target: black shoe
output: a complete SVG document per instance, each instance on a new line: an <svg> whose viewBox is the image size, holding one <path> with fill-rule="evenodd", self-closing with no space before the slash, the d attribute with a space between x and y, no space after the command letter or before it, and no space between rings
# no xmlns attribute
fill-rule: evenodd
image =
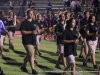
<svg viewBox="0 0 100 75"><path fill-rule="evenodd" d="M12 46L10 46L9 49L14 50L14 47Z"/></svg>
<svg viewBox="0 0 100 75"><path fill-rule="evenodd" d="M27 69L25 68L27 67L21 66L20 68L23 72L27 72L28 73Z"/></svg>
<svg viewBox="0 0 100 75"><path fill-rule="evenodd" d="M59 65L55 65L55 68L60 69L62 69Z"/></svg>
<svg viewBox="0 0 100 75"><path fill-rule="evenodd" d="M90 57L88 60L89 61L91 61Z"/></svg>
<svg viewBox="0 0 100 75"><path fill-rule="evenodd" d="M84 56L83 55L79 55L79 58L84 58Z"/></svg>
<svg viewBox="0 0 100 75"><path fill-rule="evenodd" d="M94 65L94 68L97 69L99 67L96 65Z"/></svg>
<svg viewBox="0 0 100 75"><path fill-rule="evenodd" d="M37 71L33 69L32 72L33 75L37 75L39 73L35 72Z"/></svg>
<svg viewBox="0 0 100 75"><path fill-rule="evenodd" d="M40 57L42 55L40 51L39 54Z"/></svg>
<svg viewBox="0 0 100 75"><path fill-rule="evenodd" d="M38 62L35 60L34 61L34 62L37 66Z"/></svg>
<svg viewBox="0 0 100 75"><path fill-rule="evenodd" d="M83 66L87 66L87 63L83 62Z"/></svg>
<svg viewBox="0 0 100 75"><path fill-rule="evenodd" d="M1 70L1 66L0 68L0 75L3 75L3 71Z"/></svg>

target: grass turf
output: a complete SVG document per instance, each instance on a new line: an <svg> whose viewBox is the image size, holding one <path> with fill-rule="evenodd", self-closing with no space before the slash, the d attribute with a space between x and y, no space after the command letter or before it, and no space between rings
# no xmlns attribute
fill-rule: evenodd
<svg viewBox="0 0 100 75"><path fill-rule="evenodd" d="M26 73L21 71L20 68L21 64L23 63L23 59L25 55L25 50L21 42L21 38L17 37L15 37L13 43L14 41L14 44L15 50L10 50L8 47L8 38L6 37L4 48L5 53L6 57L2 59L1 55L0 58L0 66L1 66L3 70L5 75L31 75L31 69L29 63L27 63L27 68L29 72L29 74ZM42 54L42 56L41 57L37 55L35 55L36 60L38 61L38 65L35 65L35 69L40 73L37 75L62 75L58 73L50 73L53 71L58 71L56 72L62 71L64 68L62 64L60 65L62 69L62 70L56 69L55 66L57 59L58 54L56 54L56 43L54 42L42 40L41 43L41 49L40 47ZM79 59L77 55L76 60L76 67L77 65L76 70L78 71L83 75L97 75L96 73L88 72L86 71L97 71L97 69L94 69L92 64L90 60L90 62L88 62L88 66L90 67L83 67L82 65L83 59ZM100 55L99 54L99 50L96 51L96 56L97 64L99 64L100 62L100 58L99 60ZM81 49L77 50L78 56L80 52L80 50ZM70 75L70 73L67 74ZM51 71L51 72L47 72L50 71Z"/></svg>

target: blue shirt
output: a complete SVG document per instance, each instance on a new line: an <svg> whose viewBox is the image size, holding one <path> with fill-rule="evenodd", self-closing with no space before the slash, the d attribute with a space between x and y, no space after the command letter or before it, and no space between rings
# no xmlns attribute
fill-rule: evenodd
<svg viewBox="0 0 100 75"><path fill-rule="evenodd" d="M5 30L6 30L6 29L3 22L2 21L1 19L0 21L0 35L1 37L1 32Z"/></svg>

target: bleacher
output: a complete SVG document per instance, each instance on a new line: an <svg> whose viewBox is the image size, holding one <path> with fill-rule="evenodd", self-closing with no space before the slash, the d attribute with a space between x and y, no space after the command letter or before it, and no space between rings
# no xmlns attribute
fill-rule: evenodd
<svg viewBox="0 0 100 75"><path fill-rule="evenodd" d="M49 0L34 0L35 4L35 8L38 12L43 13L44 13L44 12L46 8L46 6L49 2ZM63 0L50 0L51 4L52 4L52 8L55 14L56 13L58 13L56 12L60 9L63 10L63 4L64 4ZM20 6L19 5L19 1L21 0L13 0L14 2L14 12L17 14L19 10ZM0 6L1 11L2 9L5 10L7 16L9 9L9 3L8 2L6 3L2 6ZM86 6L81 6L82 9L80 13L81 13L85 10ZM25 9L29 8L27 7L29 6L25 6ZM70 6L69 9L72 9ZM71 10L72 12L74 11L72 10ZM29 0L27 0L27 1L28 1Z"/></svg>

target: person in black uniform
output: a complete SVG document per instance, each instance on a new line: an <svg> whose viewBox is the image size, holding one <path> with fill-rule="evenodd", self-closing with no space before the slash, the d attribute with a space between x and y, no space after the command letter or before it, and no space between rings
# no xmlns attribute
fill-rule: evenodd
<svg viewBox="0 0 100 75"><path fill-rule="evenodd" d="M5 14L3 10L1 10L0 13L0 20L2 20L4 24L4 25L6 28L7 30L8 28L8 24L9 26L7 18L6 19ZM3 50L3 46L6 34L6 32L1 32L1 41L0 46L1 44L0 48L1 46L2 56L5 56L5 54Z"/></svg>
<svg viewBox="0 0 100 75"><path fill-rule="evenodd" d="M84 58L83 54L85 51L86 56L88 53L88 48L86 40L86 31L85 30L88 23L88 20L90 15L88 14L90 14L89 11L85 11L84 13L84 17L80 22L80 34L81 34L83 38L83 42L81 43L83 43L81 48L81 52L80 53L79 58Z"/></svg>
<svg viewBox="0 0 100 75"><path fill-rule="evenodd" d="M57 44L59 48L60 53L59 54L58 60L55 66L57 68L61 69L59 65L62 59L62 61L65 68L66 66L66 61L64 57L64 52L63 45L61 39L62 34L64 30L64 22L65 24L64 20L65 22L65 17L64 13L61 13L59 16L59 22L55 28L55 32L57 36Z"/></svg>
<svg viewBox="0 0 100 75"><path fill-rule="evenodd" d="M72 74L70 75L76 75L75 72L75 57L77 54L76 49L78 41L78 38L80 35L74 28L76 24L76 22L74 18L70 18L68 22L67 23L68 28L63 32L62 37L62 41L64 44L64 58L65 56L69 64L67 66L64 70L65 71L69 70L70 66L71 68ZM63 72L62 75L65 75L65 72Z"/></svg>
<svg viewBox="0 0 100 75"><path fill-rule="evenodd" d="M88 53L84 62L83 61L83 66L87 66L87 61L90 55L91 55L93 66L94 68L98 68L96 63L95 54L96 49L97 45L97 41L96 37L98 36L98 28L96 24L96 21L95 16L90 16L89 18L89 22L86 28L86 32L87 36L86 38L89 49Z"/></svg>
<svg viewBox="0 0 100 75"><path fill-rule="evenodd" d="M8 20L9 26L8 30L10 35L9 40L9 48L13 50L14 50L13 44L13 40L15 31L16 23L20 23L20 22L17 18L16 20L16 16L13 11L11 11L10 9L9 14Z"/></svg>
<svg viewBox="0 0 100 75"><path fill-rule="evenodd" d="M30 64L30 65L32 69L32 74L39 74L35 71L34 66L34 47L36 44L36 33L37 33L41 32L39 31L39 27L36 25L36 21L33 20L33 15L34 15L32 10L28 9L30 10L27 10L26 14L27 12L27 19L26 19L23 21L22 22L20 26L20 30L22 35L22 43L27 53L26 52L26 56L25 56L23 65L21 66L21 70L25 72L28 72L26 68L26 65L29 60Z"/></svg>
<svg viewBox="0 0 100 75"><path fill-rule="evenodd" d="M39 28L40 29L40 33L37 33L36 40L36 50L38 51L39 55L40 56L41 56L40 47L40 42L42 37L42 33L44 29L44 24L42 20L42 15L41 14L37 14L37 19L36 24ZM36 53L37 55L37 52Z"/></svg>

